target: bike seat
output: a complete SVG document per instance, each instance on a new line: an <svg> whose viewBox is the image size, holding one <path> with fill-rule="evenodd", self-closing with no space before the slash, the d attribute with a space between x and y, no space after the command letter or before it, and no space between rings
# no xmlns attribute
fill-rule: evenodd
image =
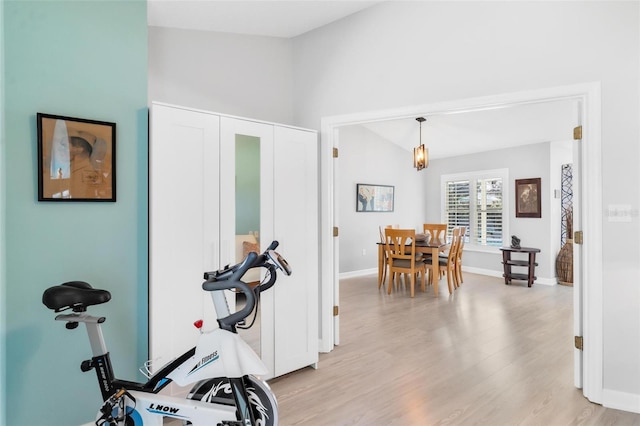
<svg viewBox="0 0 640 426"><path fill-rule="evenodd" d="M90 284L80 281L72 281L48 288L44 291L42 299L44 305L58 312L68 309L73 309L74 312L84 312L88 306L105 303L111 299L111 295L109 291L98 289L93 289Z"/></svg>

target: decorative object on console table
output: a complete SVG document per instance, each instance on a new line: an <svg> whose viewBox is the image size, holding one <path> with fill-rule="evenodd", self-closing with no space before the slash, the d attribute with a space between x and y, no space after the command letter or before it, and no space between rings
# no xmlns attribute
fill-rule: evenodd
<svg viewBox="0 0 640 426"><path fill-rule="evenodd" d="M511 248L513 248L517 249L521 248L521 244L520 246L521 241L517 236L513 235L512 234L511 241Z"/></svg>
<svg viewBox="0 0 640 426"><path fill-rule="evenodd" d="M562 285L573 286L573 256L572 223L572 211L568 211L566 215L566 222L567 238L565 243L560 250L556 260L556 272L558 280L558 283Z"/></svg>
<svg viewBox="0 0 640 426"><path fill-rule="evenodd" d="M516 213L516 217L541 218L541 178L533 178L529 179L515 179Z"/></svg>
<svg viewBox="0 0 640 426"><path fill-rule="evenodd" d="M537 264L535 261L536 253L540 253L540 249L536 248L520 247L521 248L504 247L499 248L503 254L503 267L504 271L505 285L510 285L512 280L520 280L527 281L528 287L532 286L536 278L535 273L535 267ZM520 253L526 253L528 256L527 260L511 259L511 252ZM512 272L512 267L527 267L527 274Z"/></svg>
<svg viewBox="0 0 640 426"><path fill-rule="evenodd" d="M394 212L394 186L366 184L357 184L356 197L356 212Z"/></svg>
<svg viewBox="0 0 640 426"><path fill-rule="evenodd" d="M37 113L38 161L38 201L116 201L115 149L116 131L116 123Z"/></svg>

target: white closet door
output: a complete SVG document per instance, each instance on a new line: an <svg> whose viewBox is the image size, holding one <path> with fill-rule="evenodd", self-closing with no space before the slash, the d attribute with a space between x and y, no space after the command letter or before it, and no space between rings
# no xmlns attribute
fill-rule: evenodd
<svg viewBox="0 0 640 426"><path fill-rule="evenodd" d="M216 327L213 304L208 294L202 290L203 272L218 269L219 179L218 169L219 157L219 116L206 113L157 104L153 104L151 110L150 175L150 234L149 349L154 371L159 369L162 365L194 346L198 338L199 333L192 323L199 319L205 319L205 328Z"/></svg>
<svg viewBox="0 0 640 426"><path fill-rule="evenodd" d="M236 200L236 142L240 139L255 138L260 147L260 163L259 214L260 220L258 237L260 247L263 251L273 239L273 143L273 125L265 123L223 116L221 120L220 207L220 223L221 265L233 264L243 260L236 258ZM258 354L270 372L262 378L268 379L274 376L273 293L271 290L261 295L260 307L255 326L248 332L239 331L244 340L251 339L250 345ZM228 299L233 299L235 294L227 291ZM236 305L230 300L230 307ZM260 275L264 277L264 269ZM254 342L256 334L258 342Z"/></svg>
<svg viewBox="0 0 640 426"><path fill-rule="evenodd" d="M294 273L288 277L281 274L273 289L275 294L274 326L275 332L275 375L278 376L318 362L318 194L317 133L295 129L275 126L274 160L274 236L280 243L279 251L289 262Z"/></svg>

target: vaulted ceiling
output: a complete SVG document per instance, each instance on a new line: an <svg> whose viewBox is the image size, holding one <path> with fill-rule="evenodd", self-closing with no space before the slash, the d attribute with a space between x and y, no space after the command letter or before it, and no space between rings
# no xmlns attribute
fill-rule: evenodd
<svg viewBox="0 0 640 426"><path fill-rule="evenodd" d="M295 37L356 13L381 2L379 1L341 1L294 0L286 1L256 0L249 1L241 0L228 1L210 0L148 0L148 25L155 26L287 38ZM422 140L428 148L432 159L535 143L570 140L577 107L573 101L556 101L476 111L424 115L427 121L423 123ZM419 125L414 116L401 119L384 120L362 125L379 136L409 151L419 143Z"/></svg>

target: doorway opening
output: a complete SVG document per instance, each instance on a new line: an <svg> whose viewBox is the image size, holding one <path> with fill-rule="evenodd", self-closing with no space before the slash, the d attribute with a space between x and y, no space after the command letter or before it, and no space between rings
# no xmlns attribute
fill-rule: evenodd
<svg viewBox="0 0 640 426"><path fill-rule="evenodd" d="M580 175L580 188L587 188L582 199L580 216L574 218L576 229L589 236L589 242L578 248L582 266L574 275L574 331L577 336L587 336L583 352L576 351L576 386L583 388L584 395L593 402L600 402L602 398L602 310L598 303L602 296L602 284L599 278L602 273L602 229L601 195L602 181L600 160L601 144L600 119L601 99L599 82L570 86L460 100L405 108L323 118L321 137L321 194L322 200L321 223L321 329L320 348L322 352L330 352L339 341L340 317L333 312L339 312L339 273L338 268L339 256L338 239L339 219L335 197L339 171L334 159L334 150L338 145L340 127L354 124L427 115L447 114L503 108L511 106L567 100L576 100L579 105L583 128L583 140L579 158L573 160L581 164L583 169L590 172Z"/></svg>

